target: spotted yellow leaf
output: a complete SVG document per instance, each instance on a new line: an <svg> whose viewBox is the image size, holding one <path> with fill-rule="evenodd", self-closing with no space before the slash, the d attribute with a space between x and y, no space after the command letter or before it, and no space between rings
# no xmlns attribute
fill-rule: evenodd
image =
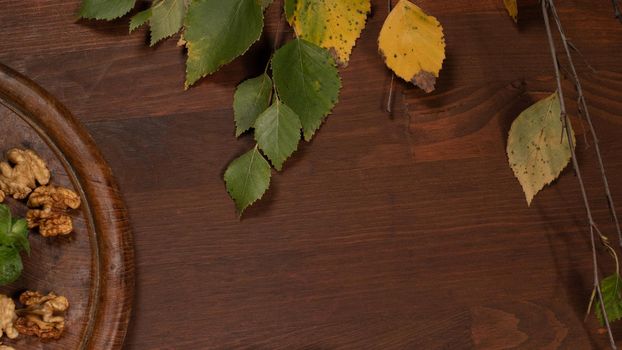
<svg viewBox="0 0 622 350"><path fill-rule="evenodd" d="M367 16L371 9L371 0L298 0L286 2L286 11L288 20L299 37L329 50L339 65L347 65L350 55L355 44L365 26Z"/></svg>
<svg viewBox="0 0 622 350"><path fill-rule="evenodd" d="M445 57L445 43L442 26L436 18L428 15L419 7L407 0L400 0L387 17L381 30L378 42L381 55L383 56L388 67L392 69L399 77L414 84L427 92L433 91Z"/></svg>
<svg viewBox="0 0 622 350"><path fill-rule="evenodd" d="M568 164L571 158L571 151L561 114L560 100L557 92L534 104L522 112L514 121L509 132L507 144L507 153L510 165L513 170L523 189L528 205L530 205L534 197L544 186L549 184L556 179ZM570 123L569 125L573 146L576 141Z"/></svg>
<svg viewBox="0 0 622 350"><path fill-rule="evenodd" d="M510 16L515 21L513 22L517 22L518 9L517 4L517 0L503 0L506 8Z"/></svg>

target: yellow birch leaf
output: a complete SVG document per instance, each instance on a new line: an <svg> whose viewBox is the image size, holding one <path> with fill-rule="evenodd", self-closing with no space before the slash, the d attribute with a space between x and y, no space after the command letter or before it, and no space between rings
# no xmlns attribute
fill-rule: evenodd
<svg viewBox="0 0 622 350"><path fill-rule="evenodd" d="M428 15L420 8L407 0L400 0L387 17L380 33L378 42L380 54L384 57L386 64L401 78L414 84L427 92L433 91L445 57L445 43L442 26L436 18Z"/></svg>
<svg viewBox="0 0 622 350"><path fill-rule="evenodd" d="M367 16L371 9L371 0L296 0L294 10L288 20L299 37L329 50L339 65L344 66L348 63L352 50L365 26Z"/></svg>
<svg viewBox="0 0 622 350"><path fill-rule="evenodd" d="M517 4L517 0L503 0L506 8L510 17L515 21L513 22L517 22L518 9Z"/></svg>
<svg viewBox="0 0 622 350"><path fill-rule="evenodd" d="M562 120L559 96L557 92L534 104L522 112L514 121L509 132L507 144L507 152L509 163L522 187L529 206L535 195L542 189L556 179L568 164L572 156L567 135ZM577 143L570 123L568 123L573 145Z"/></svg>

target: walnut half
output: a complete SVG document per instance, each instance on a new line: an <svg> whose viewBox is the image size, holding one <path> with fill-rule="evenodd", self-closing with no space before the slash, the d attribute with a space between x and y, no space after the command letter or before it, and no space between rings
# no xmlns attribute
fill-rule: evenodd
<svg viewBox="0 0 622 350"><path fill-rule="evenodd" d="M19 335L17 330L14 327L14 323L17 317L15 310L15 305L12 299L4 295L0 294L0 338L4 333L8 338L13 339Z"/></svg>
<svg viewBox="0 0 622 350"><path fill-rule="evenodd" d="M7 153L8 162L0 162L0 199L4 200L4 197L9 195L16 199L23 199L27 197L38 184L44 185L48 184L50 179L50 173L45 162L32 150L24 150L15 148L9 150Z"/></svg>
<svg viewBox="0 0 622 350"><path fill-rule="evenodd" d="M65 327L64 313L69 307L69 301L63 296L59 296L51 292L47 295L43 295L35 291L27 291L22 293L19 299L22 304L27 307L19 311L19 316L14 326L20 334L33 335L43 339L57 339L61 337Z"/></svg>
<svg viewBox="0 0 622 350"><path fill-rule="evenodd" d="M40 186L29 196L28 205L31 209L28 211L26 216L29 228L39 227L39 231L42 236L47 237L62 235L67 235L73 231L73 226L72 219L67 213L67 208L76 209L80 206L80 197L73 191L67 188L51 186Z"/></svg>

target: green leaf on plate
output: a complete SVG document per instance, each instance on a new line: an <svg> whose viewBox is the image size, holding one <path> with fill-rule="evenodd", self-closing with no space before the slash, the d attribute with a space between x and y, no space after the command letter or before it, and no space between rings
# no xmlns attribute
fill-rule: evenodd
<svg viewBox="0 0 622 350"><path fill-rule="evenodd" d="M13 246L17 249L21 251L22 250L26 251L27 254L30 255L30 247L28 237L28 225L26 219L21 218L21 219L13 219L13 225L9 234L9 235L14 241Z"/></svg>
<svg viewBox="0 0 622 350"><path fill-rule="evenodd" d="M186 64L186 87L190 86L203 77L216 72L219 68L245 53L253 43L259 39L263 28L263 13L261 4L256 0L195 0L189 6L185 20L185 27L184 38L188 52L188 56Z"/></svg>
<svg viewBox="0 0 622 350"><path fill-rule="evenodd" d="M539 101L522 112L514 121L510 130L507 143L507 153L510 165L513 170L523 189L528 205L530 205L534 197L544 186L549 184L559 176L562 171L568 164L571 158L571 150L561 117L559 95L555 93ZM576 143L572 126L568 123L572 137L572 144Z"/></svg>
<svg viewBox="0 0 622 350"><path fill-rule="evenodd" d="M10 247L0 246L0 285L5 285L13 282L18 279L23 269L22 261L20 256L17 250Z"/></svg>
<svg viewBox="0 0 622 350"><path fill-rule="evenodd" d="M600 287L603 299L605 311L610 322L622 319L622 298L621 294L622 286L622 280L619 275L616 273L601 280ZM596 297L595 312L602 326L604 326L605 322L602 313L600 298Z"/></svg>
<svg viewBox="0 0 622 350"><path fill-rule="evenodd" d="M231 197L233 199L240 214L249 206L261 198L270 186L271 172L271 166L261 154L257 146L250 151L231 162L224 175L227 190Z"/></svg>
<svg viewBox="0 0 622 350"><path fill-rule="evenodd" d="M299 118L294 111L277 99L272 106L259 116L255 124L255 138L259 147L271 161L275 168L279 171L282 169L283 164L297 148L301 135L301 130L302 126Z"/></svg>
<svg viewBox="0 0 622 350"><path fill-rule="evenodd" d="M25 250L29 255L30 251L30 247L28 239L28 228L27 221L24 219L12 218L8 205L0 204L0 246L9 247L18 251Z"/></svg>
<svg viewBox="0 0 622 350"><path fill-rule="evenodd" d="M246 80L237 87L234 97L233 110L234 108L234 117L236 125L236 137L253 127L258 116L268 108L272 93L272 81L268 75L264 73L258 77Z"/></svg>
<svg viewBox="0 0 622 350"><path fill-rule="evenodd" d="M334 60L327 50L302 39L294 39L275 52L272 62L273 76L278 94L282 101L294 111L300 118L303 128L305 140L309 141L337 102L341 83Z"/></svg>
<svg viewBox="0 0 622 350"><path fill-rule="evenodd" d="M5 233L10 232L13 222L10 210L8 206L4 204L0 204L0 236Z"/></svg>
<svg viewBox="0 0 622 350"><path fill-rule="evenodd" d="M79 13L79 17L88 19L111 20L121 17L129 12L134 6L136 0L83 0Z"/></svg>

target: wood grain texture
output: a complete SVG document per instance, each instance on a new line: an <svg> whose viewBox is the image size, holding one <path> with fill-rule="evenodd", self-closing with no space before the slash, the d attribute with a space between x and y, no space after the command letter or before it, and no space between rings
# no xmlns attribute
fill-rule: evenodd
<svg viewBox="0 0 622 350"><path fill-rule="evenodd" d="M555 87L538 1L520 1L518 27L508 17L501 0L417 0L417 4L444 24L448 55L435 92L429 95L398 81L393 116L383 112L390 76L377 52L377 37L386 14L386 1L374 0L372 14L347 68L342 70L343 88L339 103L312 143L305 144L273 179L273 187L239 222L221 179L227 164L252 146L252 137L234 138L232 99L236 84L263 71L280 20L277 0L267 15L267 34L244 57L183 92L184 55L172 39L149 49L145 30L127 35L128 18L108 23L75 20L78 0L0 1L0 61L24 73L60 99L89 130L116 175L127 204L135 239L137 279L135 304L125 349L576 349L607 348L594 316L583 322L592 281L589 239L578 185L572 171L565 171L555 185L540 192L529 209L504 155L507 132L517 113ZM622 25L613 19L609 0L556 1L568 35L597 72L576 59L615 195L622 207L622 50ZM577 124L579 157L598 224L614 239L592 149L584 141L585 131ZM601 251L603 271L612 272L613 262ZM571 86L566 82L570 109L576 112ZM616 338L622 340L622 327L616 326Z"/></svg>
<svg viewBox="0 0 622 350"><path fill-rule="evenodd" d="M31 238L34 247L32 255L27 258L24 275L15 283L5 288L7 293L15 294L26 289L41 291L45 293L51 290L70 299L71 307L67 315L67 333L58 341L42 343L33 338L21 337L14 342L19 349L119 349L123 343L129 319L134 287L132 238L129 229L126 211L110 169L95 146L89 135L60 103L32 82L14 71L0 64L0 128L6 131L1 146L4 151L14 147L32 148L48 161L53 176L52 183L74 189L82 197L81 216L75 219L75 231L70 236L47 239L35 234ZM13 208L23 215L26 210L23 202L9 201Z"/></svg>

